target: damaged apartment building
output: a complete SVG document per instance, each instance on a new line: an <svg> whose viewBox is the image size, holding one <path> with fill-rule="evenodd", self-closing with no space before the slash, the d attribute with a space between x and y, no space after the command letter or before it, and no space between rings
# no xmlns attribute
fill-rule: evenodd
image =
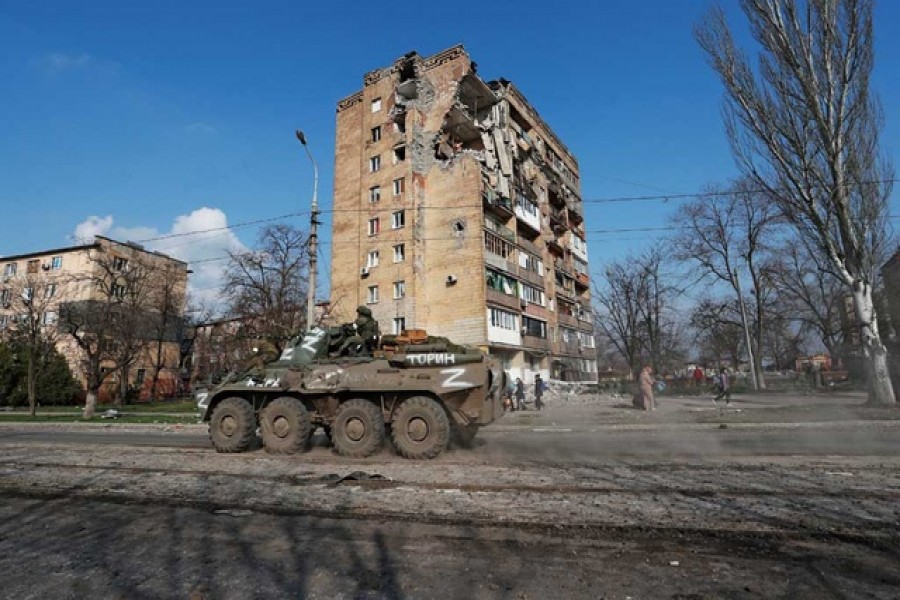
<svg viewBox="0 0 900 600"><path fill-rule="evenodd" d="M352 321L357 305L369 306L385 334L416 328L465 344L476 345L502 359L511 374L530 383L535 375L568 380L596 380L596 355L590 309L588 257L577 161L513 84L505 80L485 82L476 74L476 65L460 45L426 58L411 52L391 65L365 74L363 89L337 103L332 260L332 308L338 321Z"/></svg>

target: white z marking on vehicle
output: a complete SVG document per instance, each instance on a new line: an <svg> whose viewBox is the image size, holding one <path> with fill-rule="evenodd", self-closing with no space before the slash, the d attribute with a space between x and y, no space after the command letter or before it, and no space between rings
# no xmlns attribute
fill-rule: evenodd
<svg viewBox="0 0 900 600"><path fill-rule="evenodd" d="M441 370L440 373L443 374L448 375L443 384L443 388L464 388L475 387L471 383L464 381L459 381L459 378L465 374L465 368L451 368Z"/></svg>

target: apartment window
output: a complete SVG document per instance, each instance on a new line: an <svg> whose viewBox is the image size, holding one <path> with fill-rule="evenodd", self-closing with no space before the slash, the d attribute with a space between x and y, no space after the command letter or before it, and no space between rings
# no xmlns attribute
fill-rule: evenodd
<svg viewBox="0 0 900 600"><path fill-rule="evenodd" d="M406 328L406 324L405 317L397 317L393 319L392 332L395 335L400 335Z"/></svg>
<svg viewBox="0 0 900 600"><path fill-rule="evenodd" d="M399 196L403 194L405 190L405 178L400 178L393 180L393 196Z"/></svg>
<svg viewBox="0 0 900 600"><path fill-rule="evenodd" d="M585 348L595 348L595 343L594 336L590 333L582 332L578 332L578 339L580 344Z"/></svg>
<svg viewBox="0 0 900 600"><path fill-rule="evenodd" d="M27 263L27 273L32 274L38 272L40 265L40 260L29 260Z"/></svg>
<svg viewBox="0 0 900 600"><path fill-rule="evenodd" d="M43 313L42 318L42 324L46 326L54 325L58 320L58 314L53 311L48 311Z"/></svg>
<svg viewBox="0 0 900 600"><path fill-rule="evenodd" d="M54 297L56 293L57 289L57 283L49 283L45 288L45 292L44 296L48 299Z"/></svg>
<svg viewBox="0 0 900 600"><path fill-rule="evenodd" d="M377 142L381 140L381 126L376 126L371 129L371 142Z"/></svg>
<svg viewBox="0 0 900 600"><path fill-rule="evenodd" d="M372 186L369 190L369 202L374 203L380 201L380 186Z"/></svg>
<svg viewBox="0 0 900 600"><path fill-rule="evenodd" d="M135 383L138 385L142 385L146 377L146 369L138 369L137 371Z"/></svg>
<svg viewBox="0 0 900 600"><path fill-rule="evenodd" d="M406 157L406 150L405 146L400 146L393 149L393 163L396 164L405 161Z"/></svg>
<svg viewBox="0 0 900 600"><path fill-rule="evenodd" d="M25 302L29 302L32 300L33 296L33 288L31 287L25 287L22 292L22 297Z"/></svg>
<svg viewBox="0 0 900 600"><path fill-rule="evenodd" d="M377 284L373 286L369 286L367 292L367 303L372 304L377 303L379 298L378 288Z"/></svg>
<svg viewBox="0 0 900 600"><path fill-rule="evenodd" d="M62 265L62 258L61 256L57 256L52 258L51 268L54 270L58 270L61 269Z"/></svg>
<svg viewBox="0 0 900 600"><path fill-rule="evenodd" d="M406 132L406 130L405 121L395 121L393 125L394 132L397 133L402 134Z"/></svg>
<svg viewBox="0 0 900 600"><path fill-rule="evenodd" d="M368 252L367 259L366 268L372 268L378 266L379 262L379 250L372 250Z"/></svg>
<svg viewBox="0 0 900 600"><path fill-rule="evenodd" d="M513 245L509 242L494 234L486 231L485 234L485 248L487 251L504 259L508 259L513 253Z"/></svg>
<svg viewBox="0 0 900 600"><path fill-rule="evenodd" d="M402 280L393 282L393 299L400 299L405 297L405 281Z"/></svg>
<svg viewBox="0 0 900 600"><path fill-rule="evenodd" d="M540 258L525 252L520 251L519 256L519 265L520 267L537 274L543 277L544 271L543 263Z"/></svg>
<svg viewBox="0 0 900 600"><path fill-rule="evenodd" d="M401 210L402 211L396 211L392 213L392 229L397 229L401 228L405 226L405 211Z"/></svg>
<svg viewBox="0 0 900 600"><path fill-rule="evenodd" d="M405 261L405 245L403 244L393 245L393 262L397 263Z"/></svg>
<svg viewBox="0 0 900 600"><path fill-rule="evenodd" d="M8 289L0 290L0 304L5 305L3 306L10 304L11 300L11 291Z"/></svg>
<svg viewBox="0 0 900 600"><path fill-rule="evenodd" d="M128 263L128 259L121 257L115 257L113 261L113 269L121 271L127 269Z"/></svg>
<svg viewBox="0 0 900 600"><path fill-rule="evenodd" d="M120 284L113 284L110 291L112 296L119 299L123 299L125 295L125 286Z"/></svg>
<svg viewBox="0 0 900 600"><path fill-rule="evenodd" d="M524 196L519 195L517 203L521 206L524 212L532 216L537 217L538 215L538 209L536 203L530 199Z"/></svg>
<svg viewBox="0 0 900 600"><path fill-rule="evenodd" d="M523 315L522 319L523 333L526 335L546 339L547 337L547 326L545 322L525 316Z"/></svg>
<svg viewBox="0 0 900 600"><path fill-rule="evenodd" d="M518 282L513 278L492 269L486 269L486 284L489 289L495 290L510 296L515 296Z"/></svg>
<svg viewBox="0 0 900 600"><path fill-rule="evenodd" d="M544 306L545 302L545 295L543 291L535 287L525 284L520 284L521 290L521 298L529 303Z"/></svg>
<svg viewBox="0 0 900 600"><path fill-rule="evenodd" d="M9 317L6 315L0 315L0 330L5 329L7 326L9 322Z"/></svg>
<svg viewBox="0 0 900 600"><path fill-rule="evenodd" d="M382 107L382 101L380 97L371 101L371 111L372 113L376 113L380 111Z"/></svg>
<svg viewBox="0 0 900 600"><path fill-rule="evenodd" d="M561 334L562 341L569 344L572 340L573 331L567 328L561 327L559 330Z"/></svg>
<svg viewBox="0 0 900 600"><path fill-rule="evenodd" d="M513 331L517 329L517 316L513 313L495 308L489 308L490 326L505 329Z"/></svg>
<svg viewBox="0 0 900 600"><path fill-rule="evenodd" d="M380 221L377 217L368 220L368 235L373 236L378 234L380 230Z"/></svg>
<svg viewBox="0 0 900 600"><path fill-rule="evenodd" d="M8 277L16 274L17 270L17 263L7 263L4 268L4 276Z"/></svg>
<svg viewBox="0 0 900 600"><path fill-rule="evenodd" d="M376 172L380 170L381 163L379 154L375 156L371 157L370 156L369 165L370 172Z"/></svg>

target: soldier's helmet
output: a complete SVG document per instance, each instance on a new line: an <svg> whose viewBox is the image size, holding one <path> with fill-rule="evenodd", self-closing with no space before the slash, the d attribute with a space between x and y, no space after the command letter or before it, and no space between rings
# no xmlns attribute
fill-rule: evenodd
<svg viewBox="0 0 900 600"><path fill-rule="evenodd" d="M356 310L357 313L361 316L369 317L370 318L372 317L372 313L370 309L368 307L364 306L358 306Z"/></svg>

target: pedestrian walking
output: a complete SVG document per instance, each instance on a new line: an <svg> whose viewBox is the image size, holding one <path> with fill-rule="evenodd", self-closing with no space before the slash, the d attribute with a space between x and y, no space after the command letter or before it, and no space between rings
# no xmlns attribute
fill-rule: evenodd
<svg viewBox="0 0 900 600"><path fill-rule="evenodd" d="M639 379L640 407L645 411L654 411L656 407L653 388L654 388L655 381L652 375L652 367L649 365L645 365L642 370Z"/></svg>
<svg viewBox="0 0 900 600"><path fill-rule="evenodd" d="M542 397L544 389L544 383L540 375L541 374L537 374L534 381L535 385L535 408L538 410L542 410L543 406Z"/></svg>
<svg viewBox="0 0 900 600"><path fill-rule="evenodd" d="M694 370L692 375L694 386L699 389L702 385L703 380L704 376L703 372L698 365Z"/></svg>
<svg viewBox="0 0 900 600"><path fill-rule="evenodd" d="M726 402L726 406L730 406L730 382L728 374L725 367L721 367L716 382L719 392L712 401L717 406L717 401L724 398Z"/></svg>
<svg viewBox="0 0 900 600"><path fill-rule="evenodd" d="M524 384L521 378L517 378L515 388L515 405L518 410L525 410L525 395Z"/></svg>

